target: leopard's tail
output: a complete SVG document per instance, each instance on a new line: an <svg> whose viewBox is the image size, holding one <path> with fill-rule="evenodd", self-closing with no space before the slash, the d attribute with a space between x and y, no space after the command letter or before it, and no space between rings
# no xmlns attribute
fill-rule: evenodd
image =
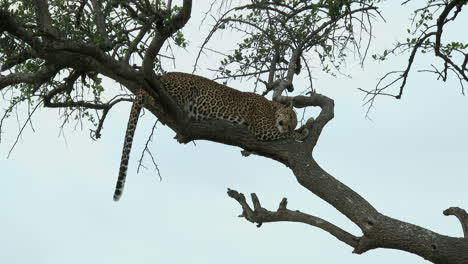
<svg viewBox="0 0 468 264"><path fill-rule="evenodd" d="M122 195L125 183L131 149L136 128L141 110L143 106L144 98L144 94L141 90L137 95L133 103L130 114L126 132L122 151L121 160L119 171L118 179L116 185L113 198L114 201L118 201Z"/></svg>

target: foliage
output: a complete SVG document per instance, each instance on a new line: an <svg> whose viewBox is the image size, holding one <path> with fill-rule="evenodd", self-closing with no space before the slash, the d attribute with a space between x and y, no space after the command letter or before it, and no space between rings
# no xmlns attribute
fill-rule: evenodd
<svg viewBox="0 0 468 264"><path fill-rule="evenodd" d="M165 1L82 0L81 1L53 0L47 2L52 25L59 35L55 36L86 45L99 47L117 61L135 63L142 60L151 39L157 32L158 25L163 25L175 17L182 8L178 6L167 7ZM95 121L100 118L96 111L121 100L124 95L112 95L113 99L107 101L102 96L104 89L102 85L102 76L95 72L78 72L68 66L51 72L44 80L36 80L29 82L12 83L0 89L4 97L10 104L7 108L2 120L8 117L12 110L24 101L31 105L43 103L45 97L47 107L57 107L66 109L62 112L64 123L74 119L81 123L82 117L90 121L95 126L99 123ZM0 30L0 58L1 72L7 72L11 74L36 73L48 67L46 60L34 48L19 37ZM32 0L19 1L11 0L1 0L2 19L13 18L27 30L38 33L39 38L42 33L35 14L36 10ZM176 45L184 48L189 44L182 31L178 30L172 37L172 42ZM71 76L75 76L67 89L63 89L63 81ZM155 69L162 71L160 56L156 61ZM99 27L99 19L102 19L103 28Z"/></svg>
<svg viewBox="0 0 468 264"><path fill-rule="evenodd" d="M218 69L220 78L225 79L243 77L256 77L258 81L261 75L270 72L272 65L275 69L275 79L287 78L290 60L296 50L298 54L294 72L299 73L305 65L310 77L310 64L312 60L320 62L323 71L334 75L346 59L349 53L357 53L363 61L366 56L366 47L369 43L372 28L368 19L379 14L374 4L380 1L303 1L289 0L265 1L252 1L252 3L227 9L217 20L213 29L205 42L206 44L213 34L220 30L235 30L244 34L244 38L239 43L236 49L231 53L226 55Z"/></svg>
<svg viewBox="0 0 468 264"><path fill-rule="evenodd" d="M381 79L373 90L365 91L370 97L369 102L373 103L374 98L378 95L389 95L398 99L402 96L405 85L414 61L418 53L432 55L438 58L431 65L431 69L422 70L436 74L437 78L446 81L449 75L452 74L460 80L461 91L464 95L464 83L468 81L468 71L467 67L468 57L468 43L457 41L446 40L442 35L447 28L456 21L462 22L462 19L457 19L461 14L462 9L468 2L464 0L442 1L444 0L427 0L425 5L414 10L413 14L411 27L407 29L408 37L403 41L398 41L392 49L386 49L380 54L371 55L374 60L383 61L387 60L392 55L399 55L405 52L410 52L409 61L405 70L389 72ZM399 91L395 93L385 91L395 84L399 84ZM408 5L410 1L406 1L402 4Z"/></svg>

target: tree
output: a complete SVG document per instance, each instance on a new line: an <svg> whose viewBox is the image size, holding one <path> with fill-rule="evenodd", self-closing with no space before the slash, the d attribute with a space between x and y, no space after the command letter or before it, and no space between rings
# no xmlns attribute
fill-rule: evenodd
<svg viewBox="0 0 468 264"><path fill-rule="evenodd" d="M465 263L468 258L466 236L466 212L456 208L447 209L444 213L458 216L464 229L465 238L446 237L420 227L391 218L380 213L365 199L321 169L312 157L312 152L324 127L334 116L334 100L314 92L311 85L308 95L283 96L284 90L293 91L294 74L306 70L312 80L310 69L311 59L317 57L326 72L338 72L350 46L365 60L367 44L362 47L358 32L370 32L372 25L368 19L380 13L371 1L320 1L316 3L304 1L254 1L250 4L232 8L227 5L206 41L218 30L228 28L245 32L246 36L233 53L226 56L219 69L219 78L253 77L267 87L264 96L273 90L273 99L282 102L292 102L297 109L316 105L322 109L316 119L308 121L309 137L303 142L259 142L244 128L220 121L196 122L187 119L184 114L165 92L154 72L162 67L161 47L169 41L181 46L186 45L185 37L178 31L189 21L192 7L191 1L186 0L181 7L143 1L83 1L75 4L64 1L25 1L12 8L10 1L5 1L0 16L2 34L2 58L2 71L13 70L9 74L0 78L0 89L14 92L5 116L12 112L17 104L24 102L33 106L32 114L40 105L64 109L64 122L74 115L97 123L93 136L98 138L108 112L118 103L129 99L120 95L104 103L100 96L103 89L100 76L110 77L135 94L140 87L158 99L158 104L147 107L161 121L177 133L179 142L186 143L196 139L204 139L241 147L245 155L256 154L276 160L291 168L300 184L332 205L360 227L364 236L356 236L322 219L296 211L288 210L285 198L275 213L262 208L256 195L252 195L254 209L250 208L242 194L232 190L227 193L241 204L245 219L259 224L276 221L295 221L314 225L325 230L353 248L355 253L362 253L375 248L395 248L416 254L436 263ZM441 47L440 36L444 24L438 23L436 33L426 33L434 27L428 25L421 40L407 42L417 51L423 43L426 50L432 50L444 60L444 68L438 74L446 77L449 70L455 72L462 82L466 80L466 59L458 66L452 59L452 52L465 55L466 45L458 43ZM451 22L460 13L466 1L437 2L431 1L427 7L441 7L441 21ZM141 61L141 65L130 65L132 60ZM91 91L92 99L85 98L86 91ZM101 115L93 116L92 110L102 111ZM424 42L432 36L436 37L435 42Z"/></svg>

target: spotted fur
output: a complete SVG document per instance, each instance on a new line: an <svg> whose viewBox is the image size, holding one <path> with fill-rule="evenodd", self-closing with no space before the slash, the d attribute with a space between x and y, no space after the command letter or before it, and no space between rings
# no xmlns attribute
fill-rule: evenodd
<svg viewBox="0 0 468 264"><path fill-rule="evenodd" d="M160 80L164 85L167 91L174 101L179 104L190 117L196 120L217 119L227 120L233 123L246 125L259 141L268 141L286 139L302 139L304 135L294 131L297 124L297 118L292 106L286 106L274 101L270 101L263 97L257 94L249 92L242 92L200 76L184 73L171 72L160 76ZM142 90L138 95L132 107L126 133L122 154L119 176L114 195L114 200L118 201L122 193L124 186L129 158L133 137L141 108L145 103L145 97L151 97Z"/></svg>
<svg viewBox="0 0 468 264"><path fill-rule="evenodd" d="M128 166L131 148L132 148L133 138L136 130L136 126L139 118L139 115L143 106L144 100L146 95L144 91L140 90L133 102L126 131L124 142L122 150L121 161L119 170L119 174L114 193L113 197L114 201L118 201L122 194L124 188Z"/></svg>
<svg viewBox="0 0 468 264"><path fill-rule="evenodd" d="M177 103L183 107L190 117L196 120L215 119L222 119L234 123L246 125L259 140L266 141L285 139L291 138L300 139L304 137L302 135L294 131L297 124L297 118L292 106L286 106L274 101L270 101L263 97L257 94L249 92L242 92L200 76L184 73L171 72L161 76L160 79L165 86L169 94Z"/></svg>

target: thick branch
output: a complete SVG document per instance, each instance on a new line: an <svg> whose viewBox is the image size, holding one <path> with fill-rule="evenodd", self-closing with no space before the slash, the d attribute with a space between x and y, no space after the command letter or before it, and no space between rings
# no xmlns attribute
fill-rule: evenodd
<svg viewBox="0 0 468 264"><path fill-rule="evenodd" d="M36 0L34 1L33 2L35 7L36 15L37 22L41 31L45 33L49 34L57 38L57 36L55 30L52 25L52 20L50 16L49 10L49 6L47 0Z"/></svg>
<svg viewBox="0 0 468 264"><path fill-rule="evenodd" d="M13 36L29 44L30 45L32 45L33 41L33 33L25 29L25 27L20 23L11 15L9 11L4 9L0 9L0 34L1 32L6 31Z"/></svg>
<svg viewBox="0 0 468 264"><path fill-rule="evenodd" d="M123 85L132 87L134 86L128 83L137 81L142 82L141 76L128 64L115 60L100 49L94 46L70 41L56 41L49 44L48 48L49 52L42 55L46 60L66 65L71 68L86 72L90 71L100 73L122 83Z"/></svg>
<svg viewBox="0 0 468 264"><path fill-rule="evenodd" d="M309 96L279 96L274 100L281 103L286 104L292 103L294 107L299 108L304 108L310 106L320 107L322 110L314 121L312 128L309 132L309 136L307 141L313 147L315 146L322 131L329 121L333 120L334 114L334 101L330 98L326 96L316 93L314 93Z"/></svg>
<svg viewBox="0 0 468 264"><path fill-rule="evenodd" d="M252 200L254 204L254 210L251 209L246 200L244 195L234 190L228 189L228 195L237 201L243 207L242 217L245 217L249 221L253 223L257 223L259 228L263 223L284 221L291 222L298 222L308 224L323 229L343 242L354 248L358 246L359 238L351 234L331 223L318 217L303 213L299 211L293 211L286 208L287 204L286 198L283 198L277 211L275 212L269 211L261 207L260 203L255 193L251 193Z"/></svg>
<svg viewBox="0 0 468 264"><path fill-rule="evenodd" d="M43 66L40 70L32 73L12 73L8 75L4 76L0 76L0 90L11 85L23 83L34 84L40 85L45 82L49 80L61 69L57 66L53 65Z"/></svg>
<svg viewBox="0 0 468 264"><path fill-rule="evenodd" d="M4 64L1 66L0 71L4 71L9 69L26 61L29 59L36 57L35 52L31 49L26 49L18 54L9 56L6 60Z"/></svg>
<svg viewBox="0 0 468 264"><path fill-rule="evenodd" d="M144 58L143 61L142 71L146 76L150 76L154 74L153 69L154 69L156 56L158 55L161 48L169 36L162 35L161 32L156 31L155 36L151 41L150 45L149 45Z"/></svg>
<svg viewBox="0 0 468 264"><path fill-rule="evenodd" d="M190 18L191 17L192 5L192 0L183 0L183 6L182 8L177 15L176 15L171 19L169 24L171 28L170 32L174 33L179 30L183 28Z"/></svg>
<svg viewBox="0 0 468 264"><path fill-rule="evenodd" d="M88 0L84 0L80 1L80 4L75 14L76 18L75 25L76 28L80 28L81 26L81 18L83 14L83 12L86 6Z"/></svg>
<svg viewBox="0 0 468 264"><path fill-rule="evenodd" d="M187 23L191 16L192 2L191 0L183 0L183 6L179 13L169 20L165 27L159 27L155 34L155 36L152 40L146 52L145 56L143 60L143 65L142 70L145 75L149 77L153 74L153 70L155 63L155 59L165 41L173 34L179 30Z"/></svg>
<svg viewBox="0 0 468 264"><path fill-rule="evenodd" d="M300 58L302 54L303 50L301 45L293 50L293 52L289 61L288 69L286 77L286 80L290 81L292 83L294 75L297 72L299 64L298 61L300 61Z"/></svg>
<svg viewBox="0 0 468 264"><path fill-rule="evenodd" d="M112 44L108 36L107 30L106 27L104 14L102 12L101 7L101 3L98 2L98 0L91 0L91 2L93 6L94 19L99 35L102 39L100 46L103 50L107 51L111 49L112 48Z"/></svg>

